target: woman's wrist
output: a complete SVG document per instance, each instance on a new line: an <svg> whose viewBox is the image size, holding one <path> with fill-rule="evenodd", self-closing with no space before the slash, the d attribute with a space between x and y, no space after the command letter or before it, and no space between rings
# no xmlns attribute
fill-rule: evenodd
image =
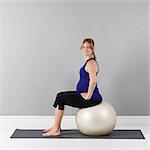
<svg viewBox="0 0 150 150"><path fill-rule="evenodd" d="M90 81L90 82L86 96L87 99L91 99L91 98L93 94L94 88L95 90L96 82L94 82Z"/></svg>
<svg viewBox="0 0 150 150"><path fill-rule="evenodd" d="M92 93L87 93L86 95L86 99L91 99L92 95Z"/></svg>

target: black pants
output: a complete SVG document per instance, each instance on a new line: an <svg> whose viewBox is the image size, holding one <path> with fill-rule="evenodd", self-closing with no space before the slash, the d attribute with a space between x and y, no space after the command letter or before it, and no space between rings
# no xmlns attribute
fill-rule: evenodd
<svg viewBox="0 0 150 150"><path fill-rule="evenodd" d="M58 109L63 110L64 110L64 105L66 105L79 108L85 108L97 105L97 104L101 103L102 100L97 101L91 100L93 99L87 100L86 100L79 94L75 91L64 91L66 92L61 92L57 94L56 99L53 105L56 108L58 104Z"/></svg>

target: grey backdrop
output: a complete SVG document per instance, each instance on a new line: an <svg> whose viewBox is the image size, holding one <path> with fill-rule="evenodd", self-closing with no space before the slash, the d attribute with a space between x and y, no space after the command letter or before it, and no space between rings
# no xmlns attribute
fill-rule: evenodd
<svg viewBox="0 0 150 150"><path fill-rule="evenodd" d="M149 81L148 70L149 72L148 57L148 1L142 1L104 2L66 2L31 2L27 3L9 2L0 2L0 115L52 115L54 114L52 105L58 92L70 90L75 90L79 77L79 69L84 63L82 54L79 49L81 41L87 37L92 37L95 41L96 47L96 55L100 67L100 71L97 77L98 85L100 91L104 99L113 105L118 115L150 115L149 106ZM65 115L75 115L77 108L66 106Z"/></svg>

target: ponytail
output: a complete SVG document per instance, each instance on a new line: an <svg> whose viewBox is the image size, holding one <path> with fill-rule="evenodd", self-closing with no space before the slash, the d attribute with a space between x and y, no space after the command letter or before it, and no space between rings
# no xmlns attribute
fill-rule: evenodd
<svg viewBox="0 0 150 150"><path fill-rule="evenodd" d="M96 56L94 50L93 51L94 59L96 59Z"/></svg>

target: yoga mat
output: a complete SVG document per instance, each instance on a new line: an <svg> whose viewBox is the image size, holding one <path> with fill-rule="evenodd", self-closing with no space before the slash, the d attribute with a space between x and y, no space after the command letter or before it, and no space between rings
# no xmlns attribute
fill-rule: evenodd
<svg viewBox="0 0 150 150"><path fill-rule="evenodd" d="M53 137L52 136L48 137L42 136L42 131L44 130L40 129L16 129L10 138L62 138L66 139L71 138L76 138L80 139L82 138L99 139L145 139L145 138L142 132L140 131L142 130L113 130L111 134L100 136L88 136L83 134L77 129L65 129L61 130L62 134L62 135L57 136Z"/></svg>

